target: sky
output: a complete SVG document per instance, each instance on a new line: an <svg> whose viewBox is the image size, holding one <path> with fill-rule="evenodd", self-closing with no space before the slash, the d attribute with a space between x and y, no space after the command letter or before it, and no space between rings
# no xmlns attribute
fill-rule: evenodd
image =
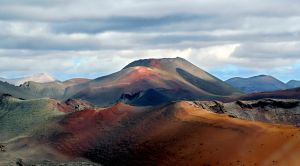
<svg viewBox="0 0 300 166"><path fill-rule="evenodd" d="M295 0L163 0L75 0L0 0L0 77L12 78L37 73L46 72L62 80L74 77L83 77L94 78L115 72L134 60L147 58L182 57L203 69L224 80L234 77L247 77L260 74L272 75L284 81L292 79L300 80L300 17L300 2Z"/></svg>

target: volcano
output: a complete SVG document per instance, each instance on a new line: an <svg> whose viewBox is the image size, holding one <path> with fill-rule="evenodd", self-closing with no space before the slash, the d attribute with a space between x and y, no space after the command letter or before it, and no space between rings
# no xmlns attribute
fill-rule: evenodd
<svg viewBox="0 0 300 166"><path fill-rule="evenodd" d="M241 92L224 82L182 58L165 58L163 59L145 59L132 62L119 71L110 75L102 77L80 84L67 88L65 97L67 97L86 100L99 106L104 106L111 105L119 101L135 105L154 105L161 104L166 102L182 100L220 100L241 94Z"/></svg>

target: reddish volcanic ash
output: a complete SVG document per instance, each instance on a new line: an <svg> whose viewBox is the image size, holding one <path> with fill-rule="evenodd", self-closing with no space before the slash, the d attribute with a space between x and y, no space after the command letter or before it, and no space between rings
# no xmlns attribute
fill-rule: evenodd
<svg viewBox="0 0 300 166"><path fill-rule="evenodd" d="M150 67L156 68L160 68L160 64L158 60L154 59L151 59L150 62Z"/></svg>
<svg viewBox="0 0 300 166"><path fill-rule="evenodd" d="M66 154L79 157L85 157L95 162L101 163L105 165L249 165L271 165L275 163L277 165L297 165L300 145L300 133L298 128L281 125L273 125L236 119L223 115L212 113L205 110L190 102L180 102L154 108L146 107L141 108L128 106L120 103L110 108L99 110L87 110L71 114L60 123L64 130L60 133L56 133L52 140L56 145L56 149Z"/></svg>
<svg viewBox="0 0 300 166"><path fill-rule="evenodd" d="M56 146L57 149L69 155L74 156L82 155L82 152L87 149L91 149L97 142L99 138L105 135L105 133L115 126L119 125L120 120L129 113L128 112L133 108L132 107L119 103L112 107L107 109L99 110L88 109L80 112L75 112L67 117L66 119L61 122L63 128L63 132L68 134L62 134L55 138Z"/></svg>
<svg viewBox="0 0 300 166"><path fill-rule="evenodd" d="M133 83L140 80L146 80L160 84L162 83L159 83L161 79L160 75L154 71L150 68L146 67L142 67L138 66L140 67L134 67L127 73L116 80L117 82L122 83Z"/></svg>

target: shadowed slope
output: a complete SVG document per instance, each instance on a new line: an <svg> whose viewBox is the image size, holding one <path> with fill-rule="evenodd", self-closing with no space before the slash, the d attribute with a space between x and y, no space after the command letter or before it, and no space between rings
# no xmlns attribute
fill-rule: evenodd
<svg viewBox="0 0 300 166"><path fill-rule="evenodd" d="M300 99L300 88L297 88L293 89L281 90L277 91L265 92L249 94L242 96L239 98L237 99L244 100L255 100L267 98L280 99Z"/></svg>
<svg viewBox="0 0 300 166"><path fill-rule="evenodd" d="M27 91L22 89L22 88L12 85L6 82L1 82L0 80L0 95L5 94L9 94L14 96L18 98L28 99L33 98L36 96L30 92Z"/></svg>

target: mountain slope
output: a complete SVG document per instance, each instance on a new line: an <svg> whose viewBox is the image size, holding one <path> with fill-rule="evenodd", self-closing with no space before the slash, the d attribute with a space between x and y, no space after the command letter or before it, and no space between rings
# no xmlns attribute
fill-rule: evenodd
<svg viewBox="0 0 300 166"><path fill-rule="evenodd" d="M22 88L12 85L6 82L1 82L0 80L0 95L5 94L9 94L18 98L29 99L33 98L36 96L30 92L27 91L22 89Z"/></svg>
<svg viewBox="0 0 300 166"><path fill-rule="evenodd" d="M66 80L62 83L67 86L71 86L79 84L88 82L89 80L90 82L90 79L84 78L71 78L73 79Z"/></svg>
<svg viewBox="0 0 300 166"><path fill-rule="evenodd" d="M52 118L58 117L65 114L60 111L57 107L58 102L48 99L25 100L21 100L8 95L0 96L0 142L9 140L15 137L29 136L37 129L42 132L43 126L48 125Z"/></svg>
<svg viewBox="0 0 300 166"><path fill-rule="evenodd" d="M153 95L160 98L155 104L159 104L168 101L173 101L185 99L187 100L200 99L205 100L218 99L222 100L224 98L240 94L240 92L229 85L197 67L189 62L181 58L166 58L162 59L151 59L139 60L131 63L125 67L120 71L107 76L101 77L88 82L67 88L66 95L72 98L79 98L101 106L111 105L121 100L138 105L147 105L153 97Z"/></svg>
<svg viewBox="0 0 300 166"><path fill-rule="evenodd" d="M27 92L35 95L35 98L41 98L46 97L55 99L60 100L64 99L65 95L65 92L66 88L87 82L90 79L79 78L75 78L73 79L67 80L63 82L59 81L55 81L43 83L35 82L31 81L23 83L25 84L20 85L20 89L21 89Z"/></svg>
<svg viewBox="0 0 300 166"><path fill-rule="evenodd" d="M289 80L291 81L287 82L287 86L290 88L296 88L300 87L300 81L296 80Z"/></svg>
<svg viewBox="0 0 300 166"><path fill-rule="evenodd" d="M80 101L71 100L66 103L62 103L52 99L46 99L22 100L9 95L2 95L0 98L0 165L74 165L97 165L87 161L84 159L73 159L56 151L48 144L44 140L46 135L47 135L53 131L59 131L59 122L67 115L71 112L78 111L84 108L90 108L90 106Z"/></svg>
<svg viewBox="0 0 300 166"><path fill-rule="evenodd" d="M124 69L131 67L140 66L144 66L146 67L159 69L180 80L187 84L191 85L197 88L207 92L211 94L224 96L229 95L237 91L233 88L219 79L210 74L194 65L186 60L182 58L164 58L162 59L146 59L135 61L127 65Z"/></svg>
<svg viewBox="0 0 300 166"><path fill-rule="evenodd" d="M287 89L288 87L286 84L275 78L271 76L263 75L258 75L260 76L256 76L247 78L239 78L241 77L232 78L226 81L227 83L236 88L237 88L246 93L261 92L270 91Z"/></svg>
<svg viewBox="0 0 300 166"><path fill-rule="evenodd" d="M57 99L62 99L64 95L66 86L62 83L58 81L51 82L47 83L41 83L29 81L30 82L26 82L20 86L21 89L29 92L33 94L37 94L35 95L39 98L47 97Z"/></svg>

